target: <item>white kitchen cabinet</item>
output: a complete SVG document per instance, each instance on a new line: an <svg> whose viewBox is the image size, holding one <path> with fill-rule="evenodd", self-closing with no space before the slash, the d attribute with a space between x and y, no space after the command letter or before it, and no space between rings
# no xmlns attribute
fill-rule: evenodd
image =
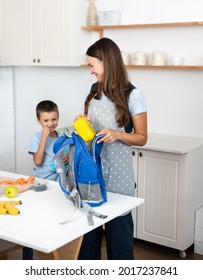
<svg viewBox="0 0 203 280"><path fill-rule="evenodd" d="M203 139L197 139L193 138L154 134L150 134L148 142L144 147L132 147L133 162L135 171L135 180L137 180L138 197L144 198L144 204L137 209L136 218L136 223L135 237L144 240L166 246L174 248L179 250L181 257L185 257L185 250L194 243L195 216L195 212L203 203L203 174L202 170L203 148Z"/></svg>
<svg viewBox="0 0 203 280"><path fill-rule="evenodd" d="M38 65L36 66L45 65L60 66L69 65L69 34L70 36L69 28L70 10L69 8L70 0L0 0L0 16L1 20L0 29L0 53L1 63L4 63L12 65Z"/></svg>
<svg viewBox="0 0 203 280"><path fill-rule="evenodd" d="M0 137L0 170L4 171L15 172L16 164L15 165L16 160L15 155L15 129L14 106L14 99L13 76L13 69L10 67L0 67L0 101L1 99L0 106L0 132L1 130Z"/></svg>

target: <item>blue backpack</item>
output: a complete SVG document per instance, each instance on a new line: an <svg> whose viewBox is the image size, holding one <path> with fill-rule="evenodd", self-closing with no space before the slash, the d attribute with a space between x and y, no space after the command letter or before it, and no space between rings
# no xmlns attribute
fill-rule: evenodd
<svg viewBox="0 0 203 280"><path fill-rule="evenodd" d="M62 190L67 197L72 200L77 208L88 208L88 220L89 224L94 224L92 219L90 216L94 215L100 218L106 218L107 216L101 214L94 211L92 207L100 206L107 201L107 196L106 187L103 175L101 161L101 153L103 145L103 142L98 144L97 142L103 135L96 136L91 143L90 151L84 141L76 132L72 132L70 137L65 134L57 139L54 144L53 151L55 155L55 161L57 172L59 175L59 183ZM64 149L68 149L69 153L68 169L63 160Z"/></svg>

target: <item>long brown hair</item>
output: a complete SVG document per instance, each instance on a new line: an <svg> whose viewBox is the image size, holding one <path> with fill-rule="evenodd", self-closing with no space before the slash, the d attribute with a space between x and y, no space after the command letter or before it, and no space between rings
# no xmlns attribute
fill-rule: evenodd
<svg viewBox="0 0 203 280"><path fill-rule="evenodd" d="M127 73L122 57L121 52L119 48L115 42L108 38L102 38L89 47L86 52L86 55L96 58L103 61L104 69L104 79L102 83L95 83L96 87L93 88L90 93L86 98L84 110L87 115L90 102L92 98L100 99L102 91L114 103L116 107L116 120L120 128L126 125L130 122L129 108L128 110L128 103L131 85L128 79Z"/></svg>

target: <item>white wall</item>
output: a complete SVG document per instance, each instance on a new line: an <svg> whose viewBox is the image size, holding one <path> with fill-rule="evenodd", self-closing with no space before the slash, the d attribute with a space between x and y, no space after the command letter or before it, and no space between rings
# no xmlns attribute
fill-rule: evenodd
<svg viewBox="0 0 203 280"><path fill-rule="evenodd" d="M14 103L13 80L13 73L12 68L8 67L2 67L0 70L0 96L1 100L0 105L0 170L6 171L15 172L15 144L14 109Z"/></svg>
<svg viewBox="0 0 203 280"><path fill-rule="evenodd" d="M203 5L202 0L124 0L95 0L99 12L100 11L113 10L119 10L122 12L121 23L123 24L146 23L168 22L185 21L202 21L202 9Z"/></svg>
<svg viewBox="0 0 203 280"><path fill-rule="evenodd" d="M178 70L152 70L154 71L146 70L131 70L130 73L131 80L142 90L147 102L148 108L148 123L149 131L152 132L186 136L191 137L199 137L203 138L203 128L202 124L203 118L203 112L202 108L203 104L203 84L202 71Z"/></svg>
<svg viewBox="0 0 203 280"><path fill-rule="evenodd" d="M65 68L49 67L14 67L14 76L15 108L16 136L16 172L29 175L31 173L32 159L28 156L27 151L29 140L32 134L40 128L36 125L35 108L36 104L43 99L51 99L58 104L60 111L60 126L71 125L75 115L81 112L86 92L90 85L95 79L89 75L89 68L79 68L69 67ZM203 112L202 108L203 100L203 86L202 71L182 70L146 70L130 69L129 74L132 82L141 89L146 99L148 108L148 113L149 131L154 132L196 137L203 137L203 130L201 122L203 119ZM202 12L203 4L201 0L195 0L191 1L187 0L153 0L144 0L140 1L136 0L96 0L98 10L112 10L120 9L122 12L122 23L155 22L186 21L197 21L202 19ZM156 38L156 46L151 33L146 51L149 52L159 46L164 49L167 53L175 54L175 50L188 58L193 51L198 52L198 61L201 59L202 41L198 40L198 44L188 41L190 45L179 46L181 42L174 48L175 41L170 42L170 47L163 39L166 29L158 34ZM127 31L126 29L122 34L121 31L110 31L106 34L115 40L122 49L124 48L131 52L139 48L144 48L139 43L141 39L134 35L133 30ZM182 29L181 34L188 34L188 29ZM157 32L156 30L151 30L153 34ZM171 34L177 31L171 30Z"/></svg>

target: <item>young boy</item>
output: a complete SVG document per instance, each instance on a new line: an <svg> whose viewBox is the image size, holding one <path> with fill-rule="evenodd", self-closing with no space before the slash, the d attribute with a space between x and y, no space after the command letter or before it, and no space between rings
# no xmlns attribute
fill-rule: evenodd
<svg viewBox="0 0 203 280"><path fill-rule="evenodd" d="M43 129L36 133L32 136L29 148L29 154L33 155L33 159L34 163L32 175L38 178L48 179L49 180L56 181L60 180L56 170L53 158L54 158L53 147L54 143L58 137L62 135L60 132L56 131L58 125L59 117L59 113L57 105L52 101L48 100L44 100L39 103L36 108L36 113L38 125L39 123ZM64 162L67 163L68 161L68 155L64 153Z"/></svg>
<svg viewBox="0 0 203 280"><path fill-rule="evenodd" d="M54 162L54 158L53 147L54 143L58 137L63 134L55 130L58 126L59 116L58 106L52 101L48 100L44 100L39 103L36 107L36 111L37 121L39 125L43 128L38 132L33 135L30 142L29 151L28 149L29 154L33 155L33 159L34 163L32 175L36 177L36 178L40 178L54 181L58 181L59 179ZM33 259L33 249L25 247L23 249L23 260ZM68 163L68 154L64 154L64 163Z"/></svg>

